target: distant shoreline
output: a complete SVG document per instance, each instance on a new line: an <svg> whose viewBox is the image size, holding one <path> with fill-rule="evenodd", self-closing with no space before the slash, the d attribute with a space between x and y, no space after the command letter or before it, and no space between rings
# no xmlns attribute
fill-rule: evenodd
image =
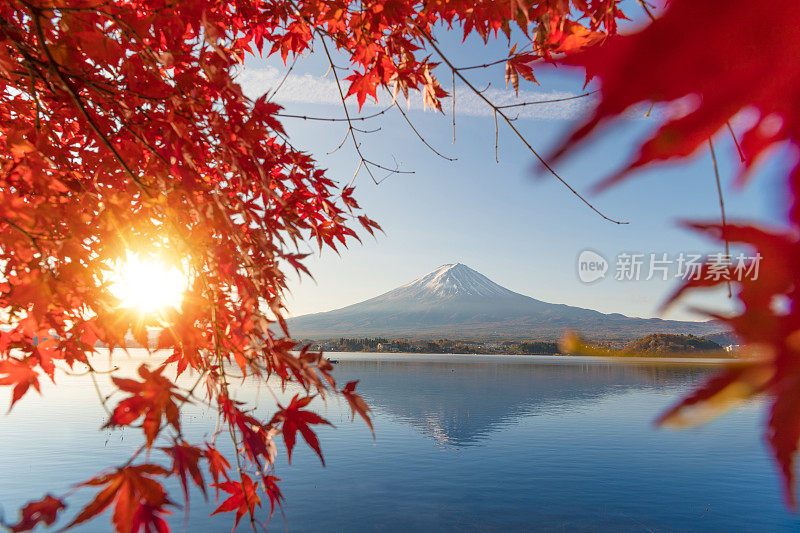
<svg viewBox="0 0 800 533"><path fill-rule="evenodd" d="M651 354L653 355L604 355L582 354L556 353L508 353L504 352L492 353L464 352L407 352L385 351L363 351L329 350L325 349L323 353L330 354L338 353L351 354L380 354L404 356L407 355L436 355L453 356L457 355L472 356L487 356L530 357L543 357L563 358L586 357L601 359L716 359L724 360L738 361L739 359L726 353L722 354L710 353L689 353L683 354L677 353L665 355Z"/></svg>
<svg viewBox="0 0 800 533"><path fill-rule="evenodd" d="M487 354L465 353L427 353L405 352L360 352L333 351L324 353L330 361L335 364L344 361L371 361L435 363L454 363L491 362L500 360L504 363L523 364L548 363L559 364L584 363L647 364L653 363L662 364L680 364L710 366L715 366L740 361L735 358L713 357L692 354L688 356L649 356L645 357L635 356L616 357L612 356L553 354L542 355L530 354ZM149 358L160 353L166 356L167 350L146 351L144 347L127 347L128 350L136 350L128 355L135 356L140 349ZM98 347L105 351L108 347Z"/></svg>
<svg viewBox="0 0 800 533"><path fill-rule="evenodd" d="M529 355L551 357L555 356L570 357L576 354L628 359L637 357L652 358L664 358L735 359L730 351L724 351L721 346L697 337L659 334L638 339L632 343L620 345L586 343L576 337L565 344L567 337L561 343L537 340L521 341L482 341L455 339L439 339L435 340L417 339L355 338L321 339L299 340L297 346L306 346L311 350L329 353L443 354L524 356Z"/></svg>
<svg viewBox="0 0 800 533"><path fill-rule="evenodd" d="M580 363L600 363L641 364L655 363L660 364L685 364L709 366L714 366L737 362L737 358L686 356L618 357L587 355L542 355L520 354L452 354L438 353L434 354L389 352L330 352L328 357L334 364L349 360L356 361L360 360L369 361L375 360L390 361L436 362L463 362L478 361L489 362L500 359L507 363L546 362L551 362L559 364Z"/></svg>

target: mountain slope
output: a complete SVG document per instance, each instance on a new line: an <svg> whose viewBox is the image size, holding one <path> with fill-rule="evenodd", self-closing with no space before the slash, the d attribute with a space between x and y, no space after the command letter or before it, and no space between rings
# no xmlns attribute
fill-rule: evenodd
<svg viewBox="0 0 800 533"><path fill-rule="evenodd" d="M506 289L461 263L444 265L412 282L371 299L332 311L299 316L288 321L294 338L319 338L373 336L393 337L518 338L557 339L568 329L577 329L590 339L618 339L635 338L654 332L706 334L722 329L711 323L685 322L633 318L560 304L547 303Z"/></svg>

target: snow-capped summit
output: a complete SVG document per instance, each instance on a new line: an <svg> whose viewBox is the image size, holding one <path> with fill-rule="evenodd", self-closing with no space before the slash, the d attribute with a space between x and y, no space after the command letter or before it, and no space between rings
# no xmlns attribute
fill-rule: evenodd
<svg viewBox="0 0 800 533"><path fill-rule="evenodd" d="M436 298L440 299L466 296L505 297L517 294L493 282L485 276L461 263L443 265L431 272L407 284L387 293L383 296L389 298L408 298L427 299Z"/></svg>
<svg viewBox="0 0 800 533"><path fill-rule="evenodd" d="M651 333L688 333L701 334L715 332L720 328L709 323L667 321L659 319L630 318L619 314L604 314L594 310L544 302L505 288L466 265L456 263L443 265L416 280L373 298L333 311L299 316L289 320L289 326L295 338L317 338L381 336L388 337L506 338L547 340L560 338L566 329L577 329L594 338L635 338Z"/></svg>

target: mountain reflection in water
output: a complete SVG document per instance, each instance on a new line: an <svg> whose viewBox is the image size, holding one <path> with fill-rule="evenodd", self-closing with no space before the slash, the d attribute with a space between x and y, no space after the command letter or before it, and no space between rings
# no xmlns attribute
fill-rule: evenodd
<svg viewBox="0 0 800 533"><path fill-rule="evenodd" d="M674 363L661 364L655 363L622 364L612 361L571 358L567 361L546 357L502 356L419 356L370 354L340 357L336 376L356 376L361 380L359 391L371 407L391 416L446 445L463 446L478 444L496 430L514 424L522 417L544 413L584 409L603 397L635 391L656 390L663 392L683 390L701 380L709 371L708 367Z"/></svg>

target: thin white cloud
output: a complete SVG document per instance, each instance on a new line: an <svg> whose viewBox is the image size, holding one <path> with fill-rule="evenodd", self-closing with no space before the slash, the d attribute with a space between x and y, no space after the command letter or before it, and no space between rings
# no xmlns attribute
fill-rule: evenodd
<svg viewBox="0 0 800 533"><path fill-rule="evenodd" d="M275 101L281 103L299 103L341 105L338 90L334 80L329 77L289 74L277 94ZM545 103L508 109L507 114L512 117L535 119L571 120L586 116L596 102L594 95L587 97L559 102ZM238 80L247 96L256 98L267 92L276 89L283 79L285 73L274 67L247 68L239 75ZM577 94L563 91L536 91L522 90L517 97L512 90L490 88L483 94L496 105L507 105L525 102L562 99L577 96ZM457 87L456 102L456 115L493 116L493 110L476 95L461 87ZM391 105L391 96L384 91L379 91L379 101L368 98L364 107L381 108ZM412 93L410 110L423 110L422 97L420 93ZM347 104L357 110L356 98L350 97ZM451 109L449 100L445 105L446 110ZM343 90L347 88L347 82L343 82Z"/></svg>

